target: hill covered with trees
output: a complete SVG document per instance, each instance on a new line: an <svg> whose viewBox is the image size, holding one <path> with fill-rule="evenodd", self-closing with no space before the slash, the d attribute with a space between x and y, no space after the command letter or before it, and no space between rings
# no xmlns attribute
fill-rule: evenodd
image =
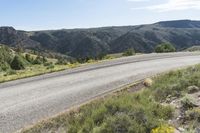
<svg viewBox="0 0 200 133"><path fill-rule="evenodd" d="M132 26L110 27L97 28L83 29L63 29L59 30L39 31L18 31L11 27L0 27L0 43L2 43L14 47L21 47L29 49L36 50L41 52L48 51L62 54L77 58L98 58L98 57L106 54L123 52L129 49L133 49L137 52L146 52L144 53L154 52L155 47L159 44L163 43L169 43L173 44L175 48L179 51L190 47L196 45L196 46L200 45L200 21L182 20L176 21L169 21L154 23L155 24Z"/></svg>

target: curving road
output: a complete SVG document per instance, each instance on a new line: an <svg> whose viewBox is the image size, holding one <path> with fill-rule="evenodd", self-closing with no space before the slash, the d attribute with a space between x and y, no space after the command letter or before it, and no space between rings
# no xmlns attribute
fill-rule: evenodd
<svg viewBox="0 0 200 133"><path fill-rule="evenodd" d="M171 54L160 54L138 55L138 56L122 58L109 61L105 61L97 64L89 65L78 68L55 73L14 81L0 84L0 133L9 133L14 132L28 125L35 123L42 119L47 118L58 113L63 111L69 108L87 101L93 98L109 92L114 90L120 87L138 80L140 80L158 73L181 67L195 64L200 63L200 53L173 53Z"/></svg>

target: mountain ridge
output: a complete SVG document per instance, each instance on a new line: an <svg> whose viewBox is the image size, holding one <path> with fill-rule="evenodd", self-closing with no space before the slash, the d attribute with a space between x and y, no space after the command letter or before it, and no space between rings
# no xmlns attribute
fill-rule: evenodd
<svg viewBox="0 0 200 133"><path fill-rule="evenodd" d="M28 49L32 49L42 51L50 51L68 55L77 58L85 58L87 57L94 58L104 54L122 52L130 48L134 48L138 52L144 52L146 53L153 52L156 45L163 42L170 42L179 50L185 49L195 45L200 45L200 21L184 20L176 20L172 21L162 21L152 24L141 25L131 26L116 26L95 28L75 29L48 30L38 31L24 31L16 30L12 27L0 27L0 42L9 46L15 47L20 46Z"/></svg>

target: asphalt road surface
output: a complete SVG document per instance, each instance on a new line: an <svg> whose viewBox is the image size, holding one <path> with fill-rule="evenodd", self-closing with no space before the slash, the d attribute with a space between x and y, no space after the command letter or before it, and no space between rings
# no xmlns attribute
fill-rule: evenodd
<svg viewBox="0 0 200 133"><path fill-rule="evenodd" d="M0 133L9 133L14 132L26 126L37 122L41 120L52 116L69 108L80 104L99 96L115 90L116 89L123 86L156 74L173 69L186 66L200 63L200 53L174 53L172 54L158 54L140 55L136 56L117 59L116 60L106 61L96 64L83 66L78 68L50 74L9 82L0 84Z"/></svg>

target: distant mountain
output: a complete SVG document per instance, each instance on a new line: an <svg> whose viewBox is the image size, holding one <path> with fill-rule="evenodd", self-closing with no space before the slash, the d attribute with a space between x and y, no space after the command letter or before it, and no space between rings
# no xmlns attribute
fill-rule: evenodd
<svg viewBox="0 0 200 133"><path fill-rule="evenodd" d="M20 46L28 48L36 48L40 46L40 43L35 41L31 39L27 36L26 32L20 31L15 30L13 27L0 27L0 42L1 44L5 44L13 47Z"/></svg>
<svg viewBox="0 0 200 133"><path fill-rule="evenodd" d="M186 20L178 20L176 21L165 21L159 22L154 25L157 25L162 27L177 28L200 28L200 21L196 21Z"/></svg>
<svg viewBox="0 0 200 133"><path fill-rule="evenodd" d="M15 47L19 45L29 49L46 50L60 53L69 55L73 57L79 58L90 57L95 57L103 54L112 53L122 52L130 48L134 48L138 52L153 52L156 45L162 42L170 42L179 50L185 49L195 45L200 45L200 21L182 20L175 21L167 21L159 22L154 24L133 26L111 27L96 28L86 29L64 29L60 30L38 31L31 32L21 31L17 31L11 27L0 27L0 43Z"/></svg>

